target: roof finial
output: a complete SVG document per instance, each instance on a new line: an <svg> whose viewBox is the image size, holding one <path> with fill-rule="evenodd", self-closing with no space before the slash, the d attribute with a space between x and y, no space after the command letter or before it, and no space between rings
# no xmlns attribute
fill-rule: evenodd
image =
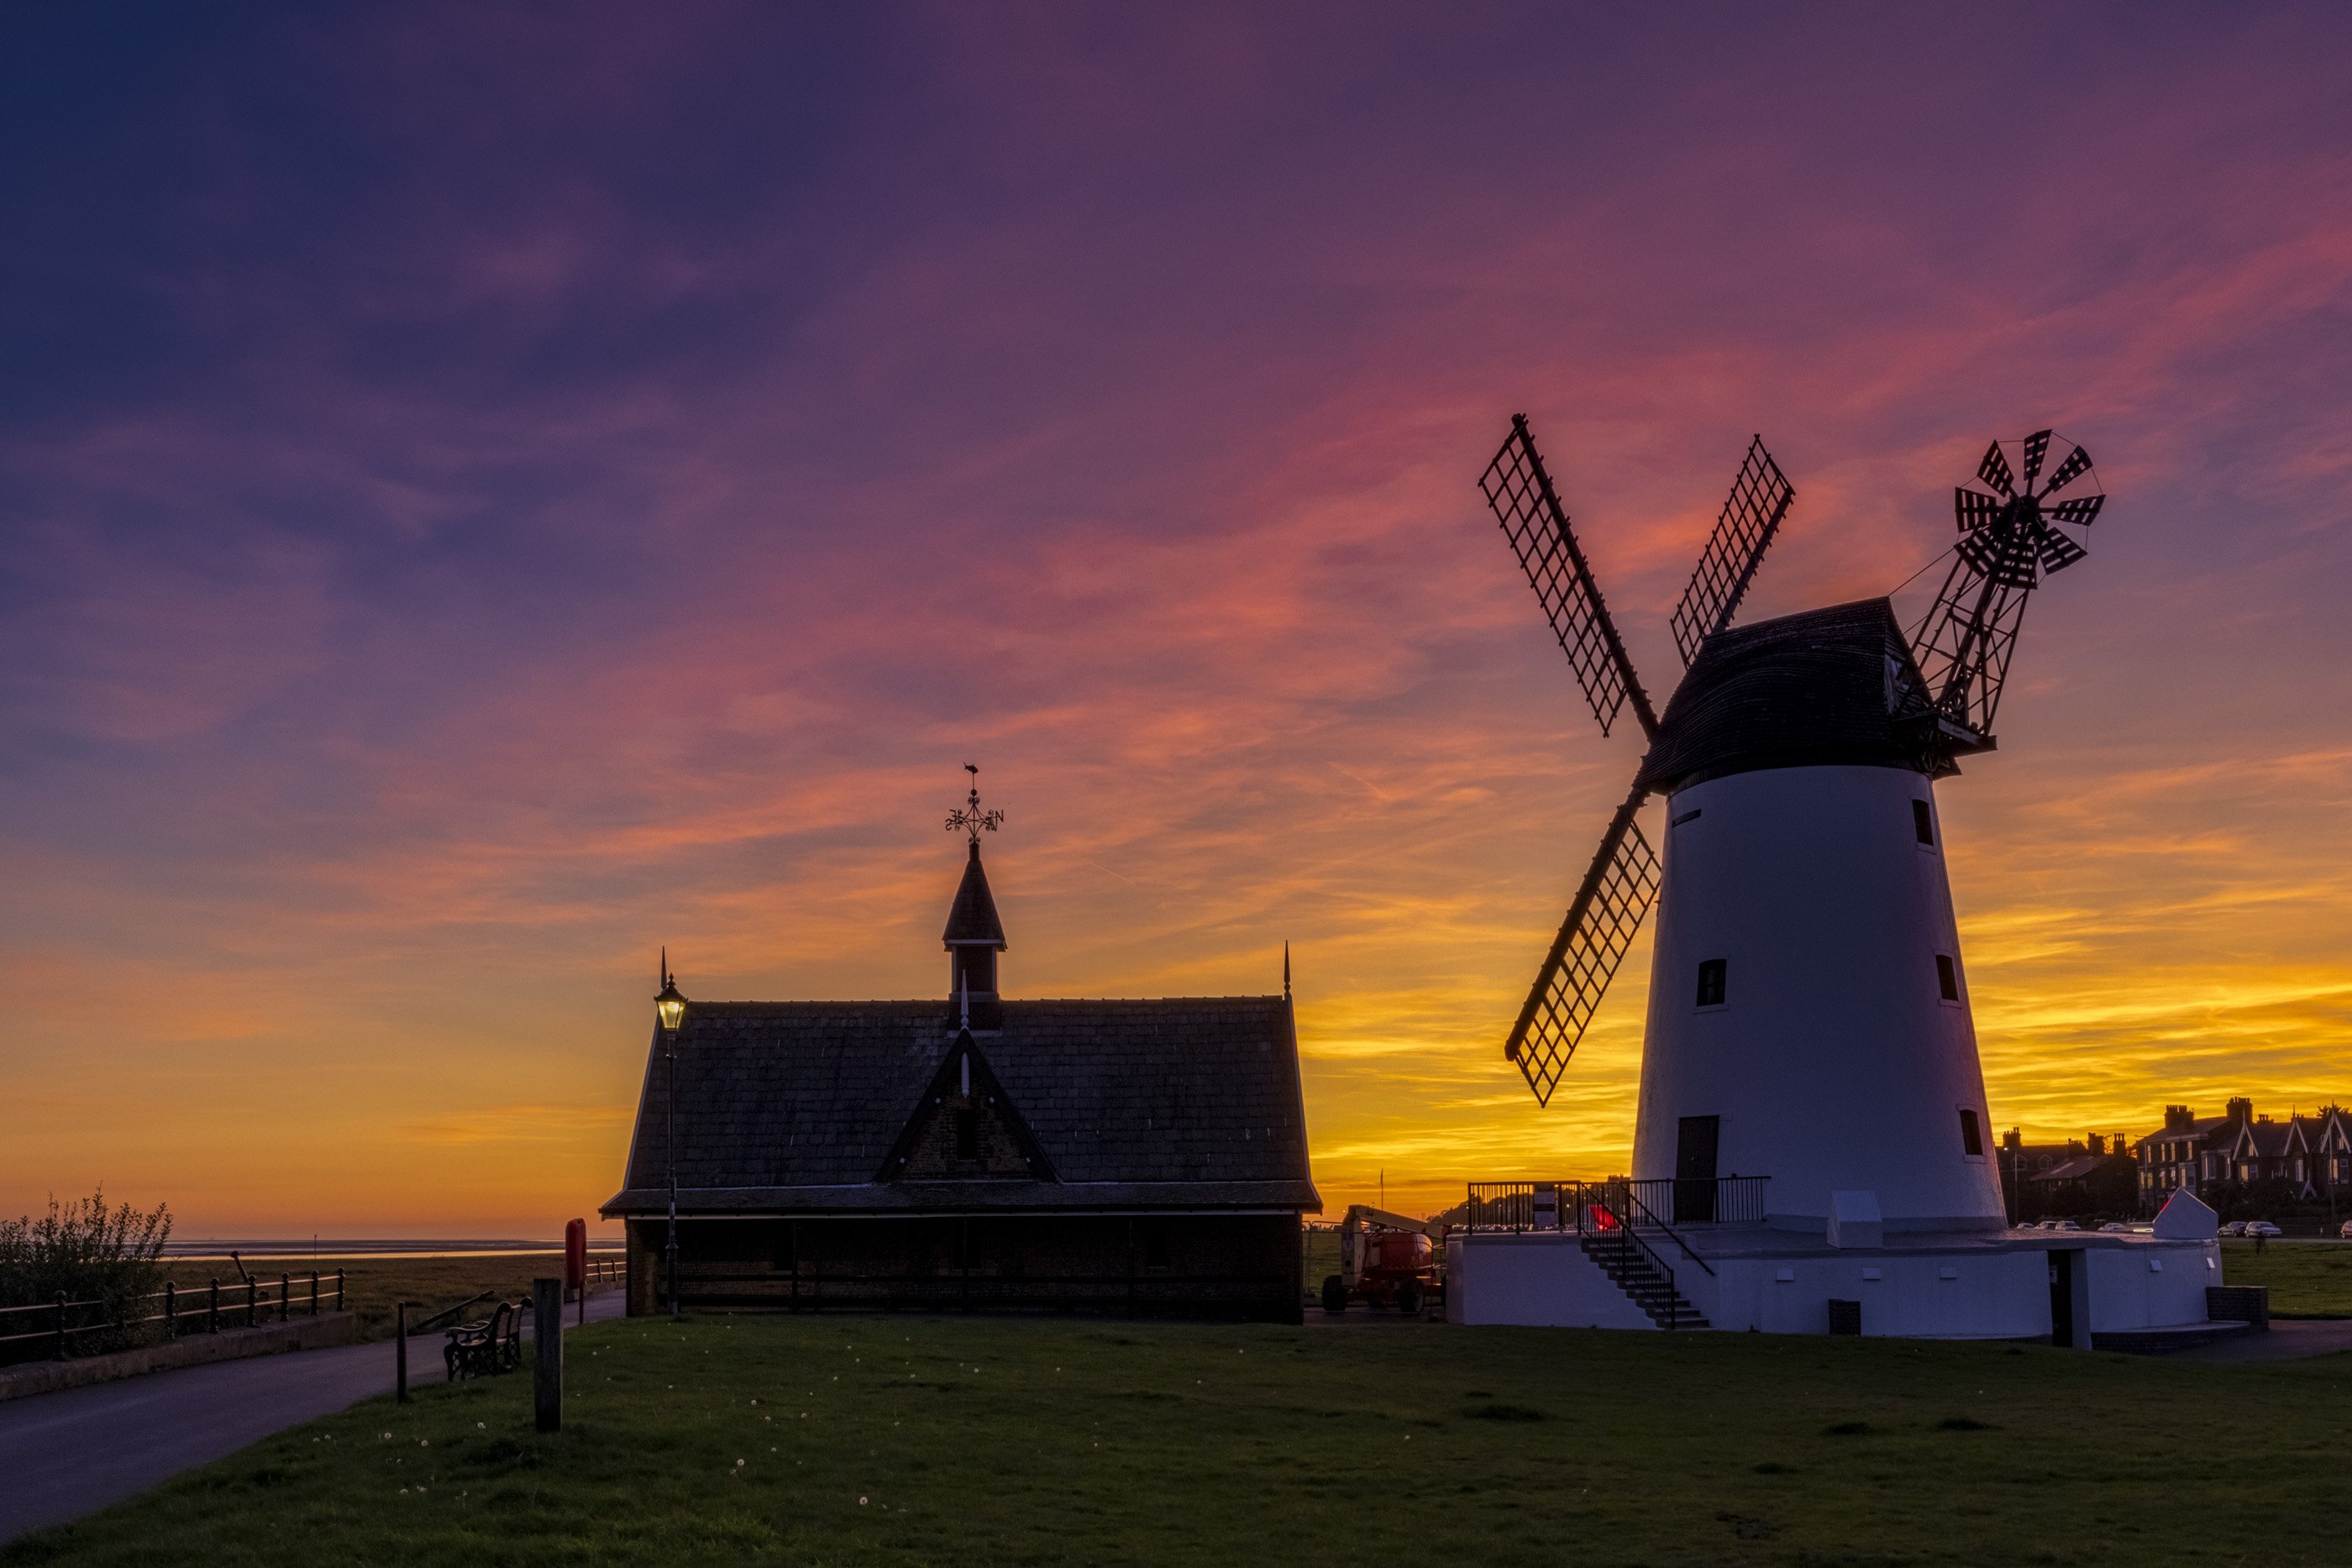
<svg viewBox="0 0 2352 1568"><path fill-rule="evenodd" d="M981 832L998 831L1005 814L1000 810L982 812L977 788L978 765L967 763L964 769L972 777L966 807L950 813L946 820L946 831L966 831L975 854Z"/></svg>
<svg viewBox="0 0 2352 1568"><path fill-rule="evenodd" d="M661 949L659 984L667 988L671 982L670 973L667 968L666 945Z"/></svg>
<svg viewBox="0 0 2352 1568"><path fill-rule="evenodd" d="M1292 997L1292 986L1289 945L1286 939L1283 950L1283 994L1286 1000L1290 1000Z"/></svg>

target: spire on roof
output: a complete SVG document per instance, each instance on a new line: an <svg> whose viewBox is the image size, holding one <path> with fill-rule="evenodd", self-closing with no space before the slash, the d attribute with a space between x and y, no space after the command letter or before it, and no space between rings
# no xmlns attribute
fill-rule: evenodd
<svg viewBox="0 0 2352 1568"><path fill-rule="evenodd" d="M980 833L998 831L1003 817L1002 810L982 810L977 788L977 765L965 765L972 779L965 807L948 814L946 831L966 832L969 840L967 867L954 896L942 942L951 956L950 975L951 997L958 999L950 1019L990 1030L998 1027L996 954L1006 949L1007 944L980 854Z"/></svg>

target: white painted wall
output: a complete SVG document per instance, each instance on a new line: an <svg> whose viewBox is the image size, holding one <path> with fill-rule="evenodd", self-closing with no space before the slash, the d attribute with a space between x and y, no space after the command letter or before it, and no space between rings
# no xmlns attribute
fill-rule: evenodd
<svg viewBox="0 0 2352 1568"><path fill-rule="evenodd" d="M1450 1322L1656 1330L1656 1324L1582 1251L1573 1233L1478 1233L1448 1237L1447 1317Z"/></svg>
<svg viewBox="0 0 2352 1568"><path fill-rule="evenodd" d="M1633 1160L1636 1178L1674 1176L1678 1120L1691 1114L1720 1117L1719 1175L1769 1175L1768 1207L1776 1223L1822 1230L1833 1189L1875 1191L1887 1230L2004 1228L2004 1212L1937 821L1934 847L1916 843L1911 802L1934 800L1926 777L1895 768L1817 767L1746 772L1696 785L1671 797ZM1727 961L1726 1004L1703 1009L1696 1004L1698 965L1710 957ZM1961 982L1957 1004L1940 1000L1936 955L1951 956ZM1964 1155L1960 1108L1976 1112L1982 1155Z"/></svg>
<svg viewBox="0 0 2352 1568"><path fill-rule="evenodd" d="M1832 1257L1717 1259L1718 1306L1713 1322L1719 1328L1795 1333L1826 1333L1828 1301L1833 1298L1861 1301L1864 1335L1952 1338L2027 1338L2048 1333L2051 1328L2046 1255L2021 1250L1959 1255L1854 1253Z"/></svg>
<svg viewBox="0 0 2352 1568"><path fill-rule="evenodd" d="M2091 1294L2092 1325L2094 1333L2173 1327L2207 1322L2206 1286L2221 1284L2218 1241L2208 1241L2113 1249L2086 1249Z"/></svg>

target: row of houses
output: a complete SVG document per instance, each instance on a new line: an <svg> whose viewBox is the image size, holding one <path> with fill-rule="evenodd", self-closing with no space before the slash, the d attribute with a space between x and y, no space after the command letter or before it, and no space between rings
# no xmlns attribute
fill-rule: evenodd
<svg viewBox="0 0 2352 1568"><path fill-rule="evenodd" d="M2198 1190L2221 1185L2283 1181L2298 1198L2318 1197L2326 1188L2352 1186L2352 1111L2332 1104L2307 1115L2297 1112L2282 1120L2255 1113L2250 1098L2227 1101L2224 1115L2199 1118L2188 1105L2168 1105L2162 1129L2139 1139L2132 1145L2143 1200L2158 1204L2176 1189Z"/></svg>
<svg viewBox="0 0 2352 1568"><path fill-rule="evenodd" d="M2124 1133L2095 1134L2065 1143L2029 1145L2014 1128L2004 1136L1999 1153L2000 1176L2014 1211L2039 1210L2072 1191L2079 1204L2086 1192L2095 1208L2158 1207L2175 1189L2200 1190L2278 1182L2296 1199L2320 1198L2329 1187L2352 1187L2352 1111L2330 1104L2308 1115L2296 1111L2282 1120L2255 1113L2250 1098L2231 1099L2221 1116L2198 1117L2188 1105L2167 1106L2163 1129L2134 1140Z"/></svg>

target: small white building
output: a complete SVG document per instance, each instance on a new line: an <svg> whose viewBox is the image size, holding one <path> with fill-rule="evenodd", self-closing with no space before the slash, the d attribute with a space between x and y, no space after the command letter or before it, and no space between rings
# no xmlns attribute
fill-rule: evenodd
<svg viewBox="0 0 2352 1568"><path fill-rule="evenodd" d="M2191 1194L2178 1194L2150 1232L1896 1231L1873 1226L1859 1195L1844 1195L1837 1222L1815 1238L1758 1221L1651 1222L1640 1184L1562 1184L1558 1227L1511 1226L1501 1214L1448 1237L1447 1317L1452 1322L1654 1330L1706 1329L1963 1339L2042 1339L2075 1348L2133 1346L2210 1332L2207 1287L2221 1284L2216 1217Z"/></svg>

